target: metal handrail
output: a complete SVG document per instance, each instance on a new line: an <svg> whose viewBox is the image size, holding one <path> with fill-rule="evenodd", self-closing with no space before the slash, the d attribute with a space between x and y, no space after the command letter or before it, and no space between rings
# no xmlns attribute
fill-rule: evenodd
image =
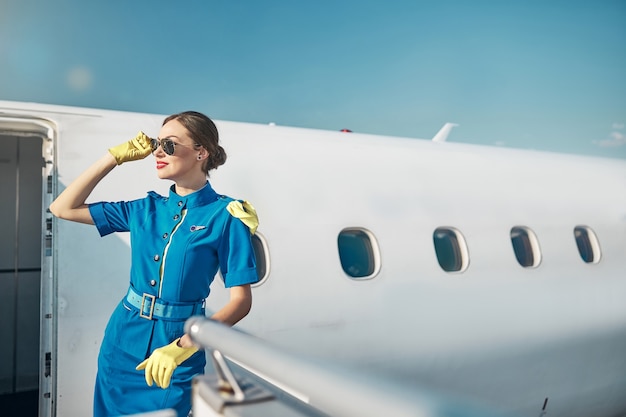
<svg viewBox="0 0 626 417"><path fill-rule="evenodd" d="M344 369L335 364L323 363L289 353L261 339L229 327L216 321L201 317L192 317L186 322L185 329L195 343L201 347L218 351L241 366L298 398L326 414L337 417L366 416L379 417L383 415L404 416L484 416L493 414L457 403L427 392L417 392L413 387L410 391L402 386Z"/></svg>

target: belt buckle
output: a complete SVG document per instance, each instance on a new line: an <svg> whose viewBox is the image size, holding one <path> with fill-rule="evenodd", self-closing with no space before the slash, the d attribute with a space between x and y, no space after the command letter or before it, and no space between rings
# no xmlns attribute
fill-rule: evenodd
<svg viewBox="0 0 626 417"><path fill-rule="evenodd" d="M143 293L140 311L140 317L150 320L152 320L153 315L156 296L150 294L144 293ZM146 298L150 300L150 307L149 314L144 314L144 307L146 302Z"/></svg>

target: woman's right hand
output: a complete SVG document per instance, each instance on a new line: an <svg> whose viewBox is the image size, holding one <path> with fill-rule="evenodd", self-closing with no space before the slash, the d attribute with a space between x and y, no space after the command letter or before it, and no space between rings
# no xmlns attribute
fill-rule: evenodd
<svg viewBox="0 0 626 417"><path fill-rule="evenodd" d="M109 152L112 154L116 161L117 165L120 165L125 162L143 159L152 153L152 151L149 137L140 131L136 137L127 142L109 149Z"/></svg>

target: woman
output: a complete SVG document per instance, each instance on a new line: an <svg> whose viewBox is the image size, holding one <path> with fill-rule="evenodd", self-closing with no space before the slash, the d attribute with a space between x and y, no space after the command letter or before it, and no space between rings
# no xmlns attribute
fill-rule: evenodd
<svg viewBox="0 0 626 417"><path fill-rule="evenodd" d="M69 185L50 206L50 211L59 218L95 225L102 236L119 231L129 231L131 235L131 266L129 291L114 311L106 328L99 355L94 400L94 416L117 416L170 408L176 409L179 416L187 416L191 406L191 378L203 371L205 364L204 352L197 349L184 331L184 321L192 315L204 315L204 300L208 295L211 282L219 269L230 292L230 301L211 318L232 326L248 314L252 301L250 285L258 280L251 238L258 224L254 208L248 203L234 200L216 193L207 180L209 171L225 163L226 154L220 145L217 128L207 116L197 112L185 112L167 117L164 121L158 139L151 139L141 132L133 140L113 148ZM151 152L155 157L158 178L174 181L167 197L151 192L143 199L116 203L104 202L85 204L86 200L98 183L117 165L147 157Z"/></svg>

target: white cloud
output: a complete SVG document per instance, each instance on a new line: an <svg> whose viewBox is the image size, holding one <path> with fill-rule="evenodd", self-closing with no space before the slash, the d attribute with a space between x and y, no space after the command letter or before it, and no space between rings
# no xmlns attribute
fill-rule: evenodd
<svg viewBox="0 0 626 417"><path fill-rule="evenodd" d="M626 135L618 131L614 131L609 134L609 138L603 140L593 141L593 143L601 147L618 147L626 145Z"/></svg>
<svg viewBox="0 0 626 417"><path fill-rule="evenodd" d="M623 130L625 126L624 123L618 122L614 122L611 127L612 131L608 135L606 139L600 140L596 140L592 141L592 143L601 147L607 148L612 147L620 147L626 145L626 135L618 130Z"/></svg>
<svg viewBox="0 0 626 417"><path fill-rule="evenodd" d="M73 90L77 92L82 92L90 89L92 84L93 79L92 74L90 70L84 67L74 67L68 72L66 81L69 87Z"/></svg>

